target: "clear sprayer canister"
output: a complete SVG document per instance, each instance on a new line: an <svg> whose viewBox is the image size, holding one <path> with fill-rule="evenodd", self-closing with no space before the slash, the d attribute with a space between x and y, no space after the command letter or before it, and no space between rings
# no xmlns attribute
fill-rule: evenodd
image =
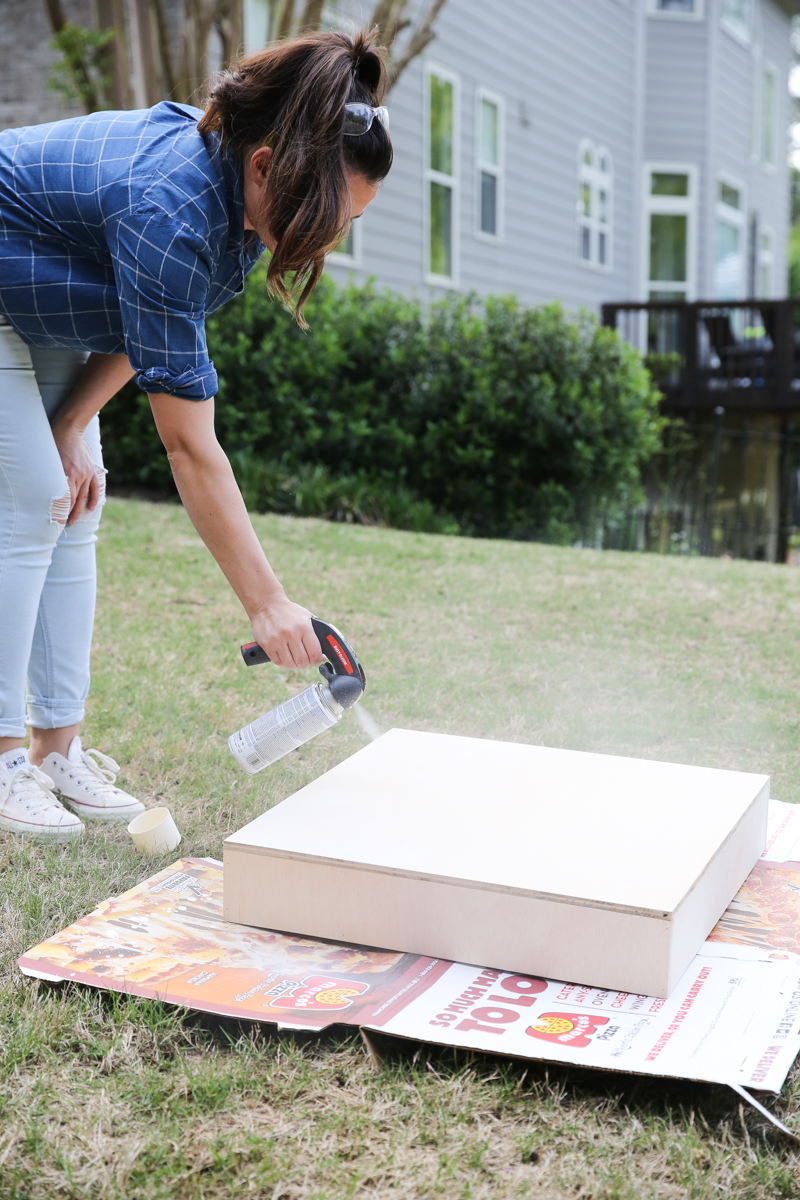
<svg viewBox="0 0 800 1200"><path fill-rule="evenodd" d="M228 740L229 750L241 768L249 774L253 775L319 734L335 725L342 717L345 709L334 697L328 682L318 682L284 702L230 736Z"/></svg>

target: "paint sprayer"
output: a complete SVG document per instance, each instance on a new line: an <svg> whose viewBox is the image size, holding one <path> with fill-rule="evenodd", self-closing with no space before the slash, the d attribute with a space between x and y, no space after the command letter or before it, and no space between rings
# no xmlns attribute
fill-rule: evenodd
<svg viewBox="0 0 800 1200"><path fill-rule="evenodd" d="M365 673L356 655L340 631L328 622L313 617L312 626L328 661L318 668L323 679L282 703L229 737L228 744L231 753L241 768L251 776L337 723L346 711L359 700L365 689ZM245 664L251 666L272 661L260 645L255 642L241 646L241 651Z"/></svg>

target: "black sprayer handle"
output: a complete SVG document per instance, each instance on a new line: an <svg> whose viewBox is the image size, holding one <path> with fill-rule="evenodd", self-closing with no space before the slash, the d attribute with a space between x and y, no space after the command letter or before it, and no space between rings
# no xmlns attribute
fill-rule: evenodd
<svg viewBox="0 0 800 1200"><path fill-rule="evenodd" d="M353 676L360 680L363 690L366 684L364 670L352 648L339 630L330 623L312 616L312 626L317 636L324 654L331 664L335 674ZM241 646L241 652L245 665L249 666L271 662L270 658L256 641Z"/></svg>

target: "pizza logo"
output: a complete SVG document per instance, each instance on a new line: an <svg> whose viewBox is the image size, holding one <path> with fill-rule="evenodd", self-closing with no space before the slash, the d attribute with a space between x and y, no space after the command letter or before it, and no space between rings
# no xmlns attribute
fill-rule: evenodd
<svg viewBox="0 0 800 1200"><path fill-rule="evenodd" d="M597 1032L597 1027L608 1023L609 1018L585 1013L544 1013L540 1018L539 1024L529 1026L526 1032L529 1036L574 1047L584 1047L589 1045L591 1036Z"/></svg>
<svg viewBox="0 0 800 1200"><path fill-rule="evenodd" d="M275 1008L308 1011L328 1011L345 1009L353 1003L353 999L369 991L369 984L347 980L336 980L321 976L309 976L300 982L286 981L264 994L269 997L274 996L269 1006Z"/></svg>

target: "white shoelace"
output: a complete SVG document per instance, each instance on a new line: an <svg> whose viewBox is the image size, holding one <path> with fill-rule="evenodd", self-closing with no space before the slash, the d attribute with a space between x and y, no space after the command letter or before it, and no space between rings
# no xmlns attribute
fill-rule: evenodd
<svg viewBox="0 0 800 1200"><path fill-rule="evenodd" d="M53 792L50 778L37 767L32 764L28 764L17 769L12 777L9 794L33 815L39 815L51 808L64 808Z"/></svg>
<svg viewBox="0 0 800 1200"><path fill-rule="evenodd" d="M85 766L94 778L95 786L101 789L114 788L120 766L114 759L98 750L90 748L82 751L81 762L73 766Z"/></svg>

